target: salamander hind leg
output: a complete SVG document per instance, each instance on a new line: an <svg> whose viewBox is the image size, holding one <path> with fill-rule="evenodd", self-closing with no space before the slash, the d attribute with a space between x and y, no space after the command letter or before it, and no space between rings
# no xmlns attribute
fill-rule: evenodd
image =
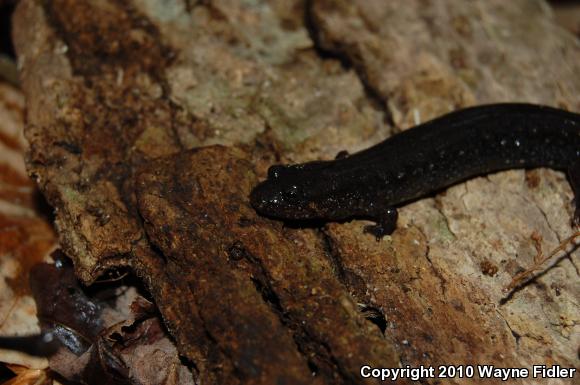
<svg viewBox="0 0 580 385"><path fill-rule="evenodd" d="M568 175L570 183L572 187L574 194L574 198L575 210L574 215L572 221L572 226L580 227L580 160L576 160L569 169Z"/></svg>
<svg viewBox="0 0 580 385"><path fill-rule="evenodd" d="M389 235L396 229L396 225L398 217L397 208L389 207L376 214L369 216L376 221L376 225L369 225L365 226L364 231L365 233L369 233L375 236L378 242L384 235Z"/></svg>

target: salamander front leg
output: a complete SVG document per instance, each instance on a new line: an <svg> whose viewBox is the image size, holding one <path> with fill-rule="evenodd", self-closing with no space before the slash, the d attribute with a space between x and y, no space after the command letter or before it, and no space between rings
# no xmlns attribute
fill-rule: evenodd
<svg viewBox="0 0 580 385"><path fill-rule="evenodd" d="M397 209L393 207L389 207L384 210L378 214L373 216L373 218L377 223L374 225L369 225L365 226L364 231L365 233L369 233L375 236L378 242L384 235L389 235L395 230L398 217L398 213Z"/></svg>
<svg viewBox="0 0 580 385"><path fill-rule="evenodd" d="M572 221L572 226L580 227L580 160L576 160L569 169L568 175L570 183L572 187L574 194L575 210L574 215Z"/></svg>

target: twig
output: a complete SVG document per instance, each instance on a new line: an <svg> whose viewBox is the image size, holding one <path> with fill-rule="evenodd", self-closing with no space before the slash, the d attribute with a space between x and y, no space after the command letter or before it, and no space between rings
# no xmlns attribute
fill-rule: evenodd
<svg viewBox="0 0 580 385"><path fill-rule="evenodd" d="M542 237L536 232L532 233L531 238L534 242L537 254L534 258L534 264L528 269L515 275L509 285L504 290L504 292L508 292L520 285L530 277L535 272L541 269L541 266L546 262L554 257L562 251L565 251L570 244L576 245L575 239L580 237L580 231L577 231L560 243L560 245L547 255L543 254L541 245Z"/></svg>
<svg viewBox="0 0 580 385"><path fill-rule="evenodd" d="M94 282L95 284L110 283L119 281L123 279L129 275L129 273L127 272L123 272L120 276L108 278L99 279Z"/></svg>

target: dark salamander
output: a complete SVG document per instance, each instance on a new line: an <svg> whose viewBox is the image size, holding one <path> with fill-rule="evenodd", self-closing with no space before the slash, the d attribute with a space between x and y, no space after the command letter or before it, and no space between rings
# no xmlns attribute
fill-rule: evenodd
<svg viewBox="0 0 580 385"><path fill-rule="evenodd" d="M380 237L395 230L397 215L396 206L412 201L472 177L506 169L544 167L568 171L569 179L576 197L574 223L580 225L580 114L543 106L524 104L496 104L469 108L453 112L400 133L366 150L330 161L320 161L284 166L278 165L270 167L267 179L255 187L251 193L251 204L259 213L269 217L287 220L314 220L337 221L355 218L367 218L375 221L377 225L369 226L364 230Z"/></svg>

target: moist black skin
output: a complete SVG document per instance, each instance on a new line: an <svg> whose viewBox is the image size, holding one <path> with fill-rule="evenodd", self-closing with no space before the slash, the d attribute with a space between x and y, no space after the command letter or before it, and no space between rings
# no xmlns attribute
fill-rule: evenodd
<svg viewBox="0 0 580 385"><path fill-rule="evenodd" d="M576 209L573 220L575 225L580 225L580 114L544 106L525 104L495 104L468 108L453 112L405 131L363 151L328 161L319 161L293 165L277 165L270 168L267 179L256 186L250 194L251 205L262 215L283 220L314 220L337 221L355 218L369 218L377 224L364 229L379 238L395 230L397 217L396 206L426 196L472 177L507 169L545 167L566 171L575 194Z"/></svg>

